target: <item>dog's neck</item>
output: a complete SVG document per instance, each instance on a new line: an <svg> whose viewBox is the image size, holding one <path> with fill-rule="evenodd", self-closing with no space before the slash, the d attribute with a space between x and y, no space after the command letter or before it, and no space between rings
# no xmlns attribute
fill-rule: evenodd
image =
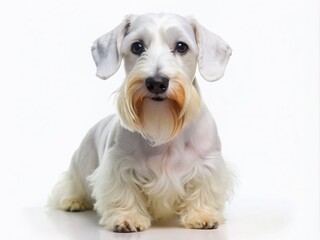
<svg viewBox="0 0 320 240"><path fill-rule="evenodd" d="M149 146L154 147L159 145L161 144L157 144L157 143L151 136L143 135L144 139L145 139Z"/></svg>

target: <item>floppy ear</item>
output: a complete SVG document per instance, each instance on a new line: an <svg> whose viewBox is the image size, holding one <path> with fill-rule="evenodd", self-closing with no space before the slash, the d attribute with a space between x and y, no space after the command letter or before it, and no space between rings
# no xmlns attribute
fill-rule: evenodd
<svg viewBox="0 0 320 240"><path fill-rule="evenodd" d="M228 44L221 38L217 35L211 32L202 26L195 20L191 18L191 23L194 27L196 39L199 51L198 60L198 65L201 76L208 81L214 81L219 79L223 77L225 69L231 55L232 50Z"/></svg>
<svg viewBox="0 0 320 240"><path fill-rule="evenodd" d="M103 35L94 42L91 48L92 55L95 62L97 68L96 75L100 78L105 80L112 76L119 68L121 64L122 57L120 52L122 41L125 35L130 23L130 15L124 21L113 30Z"/></svg>

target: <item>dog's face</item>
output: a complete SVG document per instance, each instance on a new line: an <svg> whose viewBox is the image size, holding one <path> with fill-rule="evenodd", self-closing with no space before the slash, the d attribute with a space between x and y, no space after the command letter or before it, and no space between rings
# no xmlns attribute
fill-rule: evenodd
<svg viewBox="0 0 320 240"><path fill-rule="evenodd" d="M136 16L130 15L117 27L112 31L104 35L95 41L92 50L93 56L97 66L97 76L103 79L107 79L117 71L123 58L126 72L126 79L117 97L117 107L123 126L130 130L139 132L153 145L161 144L175 137L192 119L198 115L201 105L201 100L195 82L196 65L199 64L199 71L204 78L210 81L216 80L222 77L231 52L230 48L221 38L205 29L194 20L171 14L148 14Z"/></svg>

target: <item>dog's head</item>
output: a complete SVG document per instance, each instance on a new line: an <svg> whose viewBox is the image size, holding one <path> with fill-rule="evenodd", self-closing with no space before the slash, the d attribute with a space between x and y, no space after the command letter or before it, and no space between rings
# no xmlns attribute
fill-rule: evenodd
<svg viewBox="0 0 320 240"><path fill-rule="evenodd" d="M103 79L107 79L119 69L123 57L126 74L126 79L117 96L117 107L123 126L130 130L139 132L153 145L161 144L175 137L188 122L198 115L201 105L201 100L196 86L195 79L196 66L198 65L199 71L203 78L209 81L217 80L222 77L231 54L231 50L227 43L218 36L201 26L198 22L191 18L186 18L172 14L148 14L144 15L128 15L123 22L113 30L98 38L92 46L92 54L97 67L97 76Z"/></svg>

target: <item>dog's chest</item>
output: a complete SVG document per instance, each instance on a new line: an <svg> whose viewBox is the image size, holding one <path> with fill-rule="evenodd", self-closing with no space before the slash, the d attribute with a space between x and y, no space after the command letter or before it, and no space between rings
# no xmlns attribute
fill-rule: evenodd
<svg viewBox="0 0 320 240"><path fill-rule="evenodd" d="M156 176L166 175L169 179L174 176L178 177L178 176L187 174L190 171L194 164L194 161L190 160L196 158L194 151L186 146L181 146L174 144L167 146L155 151L153 154L147 154L146 160L145 162L147 167L149 171Z"/></svg>
<svg viewBox="0 0 320 240"><path fill-rule="evenodd" d="M147 199L150 210L154 218L157 218L175 213L180 202L186 194L186 185L193 180L199 161L193 148L187 144L177 143L179 144L173 144L154 149L150 152L146 152L146 156L143 168L139 167L138 173L140 181L140 189L144 192Z"/></svg>

